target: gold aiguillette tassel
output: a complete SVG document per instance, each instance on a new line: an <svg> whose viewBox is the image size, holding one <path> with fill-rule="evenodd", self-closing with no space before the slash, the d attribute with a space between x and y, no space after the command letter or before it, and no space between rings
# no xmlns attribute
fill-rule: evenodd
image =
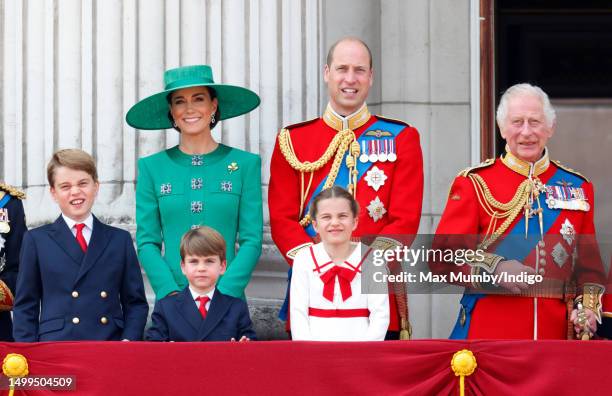
<svg viewBox="0 0 612 396"><path fill-rule="evenodd" d="M529 214L530 208L529 204L526 203L524 208L525 224L525 239L527 239L528 233Z"/></svg>

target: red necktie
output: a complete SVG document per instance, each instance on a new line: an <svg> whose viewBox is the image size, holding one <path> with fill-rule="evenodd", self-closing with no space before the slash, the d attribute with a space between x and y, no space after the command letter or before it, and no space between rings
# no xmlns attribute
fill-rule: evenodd
<svg viewBox="0 0 612 396"><path fill-rule="evenodd" d="M76 229L76 239L84 253L85 252L87 251L87 243L85 239L82 231L85 226L85 224L81 223L75 225Z"/></svg>
<svg viewBox="0 0 612 396"><path fill-rule="evenodd" d="M196 298L197 299L195 300L200 302L199 309L203 319L205 319L207 314L206 304L210 301L210 298L207 296L200 296Z"/></svg>
<svg viewBox="0 0 612 396"><path fill-rule="evenodd" d="M323 295L329 302L333 302L335 282L335 279L338 279L343 302L352 296L351 283L355 276L356 272L347 268L335 266L320 276L320 279L324 282Z"/></svg>

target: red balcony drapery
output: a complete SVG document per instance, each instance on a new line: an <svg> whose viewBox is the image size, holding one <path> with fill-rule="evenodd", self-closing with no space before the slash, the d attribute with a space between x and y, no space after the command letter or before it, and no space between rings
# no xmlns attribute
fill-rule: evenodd
<svg viewBox="0 0 612 396"><path fill-rule="evenodd" d="M0 359L10 353L20 353L28 359L30 375L72 375L76 377L76 391L58 394L98 395L237 394L251 395L300 394L335 395L341 394L394 395L458 395L459 381L450 368L450 362L454 353L463 349L471 350L477 359L477 369L465 381L467 395L511 394L534 395L548 394L561 395L612 389L612 341L484 341L418 340L405 341L360 343L328 343L280 341L241 343L160 343L134 342L65 342L29 344L15 343L0 343ZM42 390L16 390L15 395L42 395L59 393Z"/></svg>

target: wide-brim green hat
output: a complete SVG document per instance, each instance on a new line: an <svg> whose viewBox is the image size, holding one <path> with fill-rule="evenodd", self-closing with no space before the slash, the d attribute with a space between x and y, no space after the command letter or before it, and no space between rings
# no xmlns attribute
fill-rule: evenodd
<svg viewBox="0 0 612 396"><path fill-rule="evenodd" d="M169 106L167 98L168 94L176 90L190 87L201 86L209 87L215 90L218 102L219 120L224 120L247 113L256 108L260 103L260 98L255 92L242 87L224 84L216 84L213 79L212 70L209 65L193 65L167 70L164 74L165 90L141 100L129 109L126 115L126 120L129 125L137 129L148 130L168 129L173 127L168 116Z"/></svg>

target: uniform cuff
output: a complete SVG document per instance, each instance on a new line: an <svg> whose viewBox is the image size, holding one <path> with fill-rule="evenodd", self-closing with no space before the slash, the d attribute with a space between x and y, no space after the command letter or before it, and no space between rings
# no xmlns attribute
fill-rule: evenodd
<svg viewBox="0 0 612 396"><path fill-rule="evenodd" d="M476 261L470 263L469 265L473 267L481 268L485 270L490 274L495 272L497 265L505 258L502 256L486 252L482 253L483 259Z"/></svg>
<svg viewBox="0 0 612 396"><path fill-rule="evenodd" d="M587 308L594 312L596 316L598 323L602 324L601 323L602 313L602 297L605 290L604 286L599 284L591 283L585 283L583 286L583 294L576 297L575 301L575 305L582 303L583 308Z"/></svg>
<svg viewBox="0 0 612 396"><path fill-rule="evenodd" d="M402 243L394 239L386 237L378 237L371 243L370 247L374 250L386 251L387 250L392 250L398 247L402 247L403 245Z"/></svg>
<svg viewBox="0 0 612 396"><path fill-rule="evenodd" d="M308 242L297 246L289 250L286 254L287 257L292 260L296 258L295 257L299 251L305 248L312 246L313 244L312 242Z"/></svg>

